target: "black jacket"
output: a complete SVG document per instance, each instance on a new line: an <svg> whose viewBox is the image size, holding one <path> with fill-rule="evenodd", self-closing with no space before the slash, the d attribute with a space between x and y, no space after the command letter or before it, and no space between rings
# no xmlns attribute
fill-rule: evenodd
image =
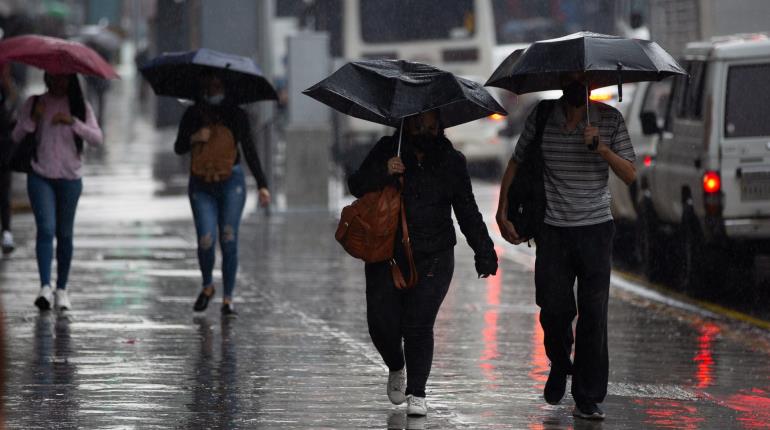
<svg viewBox="0 0 770 430"><path fill-rule="evenodd" d="M464 155L453 148L447 139L443 138L438 149L425 155L421 164L408 143L402 144L402 157L405 167L403 195L409 232L415 257L418 258L453 247L457 243L451 212L453 208L461 230L475 253L476 270L480 274L495 274L497 267L497 255L474 197ZM380 190L389 184L397 184L397 178L387 174L387 160L395 156L397 149L397 137L388 136L381 139L370 152L358 170L348 177L349 189L354 196L359 197L368 192Z"/></svg>
<svg viewBox="0 0 770 430"><path fill-rule="evenodd" d="M251 133L249 118L244 110L237 106L226 105L216 106L196 104L186 110L181 120L174 148L175 152L180 155L190 152L192 147L191 136L200 129L205 126L204 115L208 116L210 121L221 122L230 130L243 151L246 161L256 180L259 188L264 188L268 186ZM240 163L240 152L234 163Z"/></svg>

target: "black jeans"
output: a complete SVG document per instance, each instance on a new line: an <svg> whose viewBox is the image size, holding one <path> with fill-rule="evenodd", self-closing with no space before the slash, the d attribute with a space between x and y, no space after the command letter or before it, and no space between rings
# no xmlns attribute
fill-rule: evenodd
<svg viewBox="0 0 770 430"><path fill-rule="evenodd" d="M572 394L576 402L603 402L607 392L608 374L607 315L614 225L613 221L591 226L562 228L545 225L537 242L535 276L537 305L541 307L540 320L544 333L544 341L546 353L552 364L552 371L572 372ZM575 336L573 340L572 321L579 314ZM573 341L575 345L574 364L569 363ZM574 285L577 278L577 306L575 300Z"/></svg>
<svg viewBox="0 0 770 430"><path fill-rule="evenodd" d="M12 174L12 170L4 170L0 167L0 217L2 229L4 231L11 231L11 196Z"/></svg>
<svg viewBox="0 0 770 430"><path fill-rule="evenodd" d="M390 371L401 370L406 364L407 378L407 393L420 397L425 397L425 388L432 364L434 341L433 327L441 304L448 290L454 270L454 257L453 248L415 259L419 278L416 287L406 290L399 290L394 287L388 263L367 264L365 268L366 280L367 318L370 335L374 344ZM402 271L406 277L409 271Z"/></svg>

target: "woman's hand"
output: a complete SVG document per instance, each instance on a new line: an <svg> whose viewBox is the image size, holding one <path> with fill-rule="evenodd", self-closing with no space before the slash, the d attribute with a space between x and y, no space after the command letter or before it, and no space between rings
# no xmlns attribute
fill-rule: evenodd
<svg viewBox="0 0 770 430"><path fill-rule="evenodd" d="M63 112L58 112L53 116L52 120L51 120L54 125L72 125L74 122L73 118L68 114Z"/></svg>
<svg viewBox="0 0 770 430"><path fill-rule="evenodd" d="M263 187L264 188L259 188L258 193L258 197L259 205L262 207L266 207L270 205L271 201L271 194L268 189Z"/></svg>
<svg viewBox="0 0 770 430"><path fill-rule="evenodd" d="M193 144L200 143L204 143L209 141L211 135L211 131L209 127L203 127L191 136L191 141Z"/></svg>
<svg viewBox="0 0 770 430"><path fill-rule="evenodd" d="M389 175L394 175L403 174L405 171L405 167L402 161L399 157L393 157L387 161L387 167Z"/></svg>
<svg viewBox="0 0 770 430"><path fill-rule="evenodd" d="M38 98L33 111L31 114L31 119L36 123L38 123L42 118L45 112L45 104L42 98Z"/></svg>

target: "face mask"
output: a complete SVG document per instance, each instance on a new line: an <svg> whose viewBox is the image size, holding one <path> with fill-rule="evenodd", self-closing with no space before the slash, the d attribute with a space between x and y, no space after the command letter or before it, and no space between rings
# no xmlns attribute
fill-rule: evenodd
<svg viewBox="0 0 770 430"><path fill-rule="evenodd" d="M409 137L409 143L414 147L419 150L423 152L429 152L433 150L438 147L439 143L439 137L427 134L420 134L418 135L414 135Z"/></svg>
<svg viewBox="0 0 770 430"><path fill-rule="evenodd" d="M222 94L216 94L218 95L210 96L206 96L205 99L208 104L214 105L218 105L222 103L226 95Z"/></svg>
<svg viewBox="0 0 770 430"><path fill-rule="evenodd" d="M566 101L571 105L575 107L579 107L582 105L586 104L586 98L587 90L585 86L577 81L570 82L570 84L563 88L563 93Z"/></svg>

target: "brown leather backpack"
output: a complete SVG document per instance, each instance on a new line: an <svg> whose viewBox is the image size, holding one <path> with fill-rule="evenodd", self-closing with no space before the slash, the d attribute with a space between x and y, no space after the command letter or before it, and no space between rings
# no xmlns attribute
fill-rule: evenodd
<svg viewBox="0 0 770 430"><path fill-rule="evenodd" d="M351 256L361 259L368 263L389 262L394 283L397 289L412 288L417 282L417 272L412 253L402 196L401 191L394 186L387 186L383 190L368 193L343 209L335 238ZM405 280L394 258L395 239L400 221L401 224L404 250L409 264L409 279Z"/></svg>
<svg viewBox="0 0 770 430"><path fill-rule="evenodd" d="M230 129L221 124L213 124L208 126L210 132L210 136L208 140L203 142L198 142L193 145L191 153L191 173L207 182L216 182L223 181L229 178L232 172L232 169L238 154L236 142L233 134Z"/></svg>

